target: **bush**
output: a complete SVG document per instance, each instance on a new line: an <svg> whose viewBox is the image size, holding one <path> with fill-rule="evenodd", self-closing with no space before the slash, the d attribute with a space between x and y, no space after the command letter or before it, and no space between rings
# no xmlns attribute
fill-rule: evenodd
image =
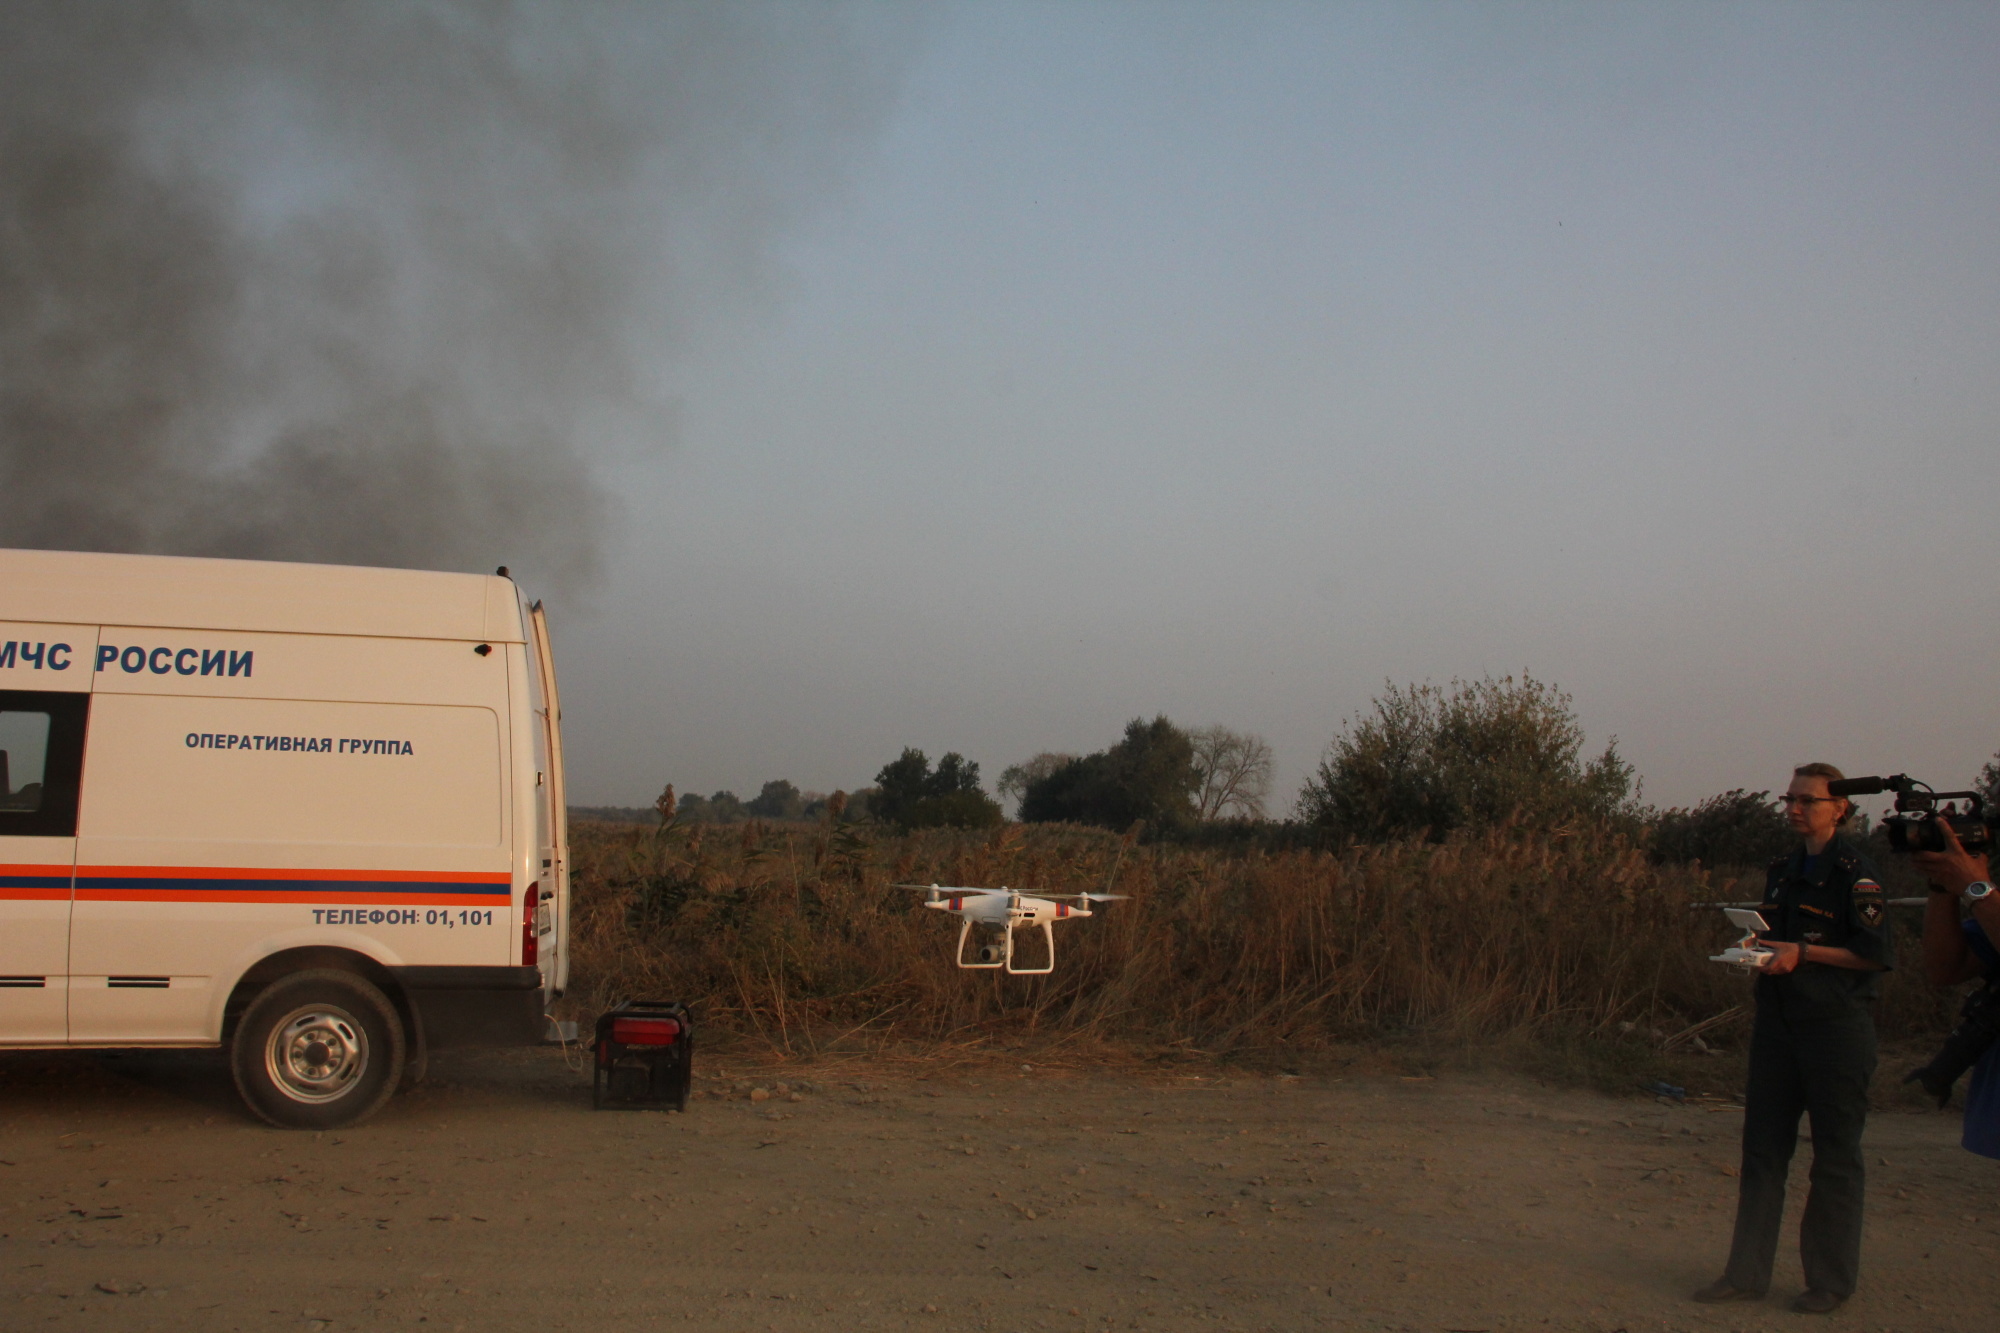
<svg viewBox="0 0 2000 1333"><path fill-rule="evenodd" d="M1673 808L1658 814L1654 824L1650 844L1653 860L1663 863L1699 862L1705 865L1761 865L1791 850L1797 839L1767 791L1752 792L1736 789L1707 799L1691 809Z"/></svg>
<svg viewBox="0 0 2000 1333"><path fill-rule="evenodd" d="M1385 841L1426 831L1433 841L1461 827L1483 827L1510 820L1542 828L1580 818L1636 823L1632 768L1617 755L1615 738L1595 761L1579 761L1585 736L1566 693L1524 674L1521 678L1388 687L1374 702L1374 715L1356 720L1333 742L1300 796L1299 817L1361 841Z"/></svg>
<svg viewBox="0 0 2000 1333"><path fill-rule="evenodd" d="M1193 740L1162 714L1149 723L1135 718L1128 724L1123 739L1109 749L1063 763L1027 786L1019 812L1023 822L1073 822L1122 830L1140 819L1155 829L1175 829L1192 821L1195 813L1194 798L1200 783Z"/></svg>
<svg viewBox="0 0 2000 1333"><path fill-rule="evenodd" d="M956 828L975 829L996 827L1005 821L1000 805L978 789L962 790L922 798L906 810L906 827L913 829L940 828Z"/></svg>

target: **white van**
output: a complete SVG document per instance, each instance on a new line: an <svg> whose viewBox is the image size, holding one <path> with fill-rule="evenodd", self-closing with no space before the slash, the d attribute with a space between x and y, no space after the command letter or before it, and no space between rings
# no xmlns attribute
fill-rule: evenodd
<svg viewBox="0 0 2000 1333"><path fill-rule="evenodd" d="M403 1081L420 1077L428 1051L453 1044L539 1042L566 979L568 876L559 712L546 620L507 578L369 568L0 549L0 1048L227 1046L237 1086L256 1113L279 1125L325 1128L375 1112Z"/></svg>

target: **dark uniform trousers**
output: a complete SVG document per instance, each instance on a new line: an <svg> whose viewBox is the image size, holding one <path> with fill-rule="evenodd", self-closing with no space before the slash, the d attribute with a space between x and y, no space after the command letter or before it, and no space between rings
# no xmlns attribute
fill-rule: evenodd
<svg viewBox="0 0 2000 1333"><path fill-rule="evenodd" d="M1812 1150L1809 1192L1800 1227L1800 1249L1807 1288L1845 1299L1857 1289L1866 1171L1861 1142L1877 1051L1871 1004L1879 985L1879 973L1804 962L1790 975L1759 977L1751 1044L1736 1224L1725 1279L1737 1289L1764 1294L1771 1283L1790 1166L1797 1147L1802 1115L1810 1123ZM1763 938L1849 949L1865 960L1886 968L1892 962L1881 886L1855 847L1837 839L1816 859L1797 852L1769 867L1763 913L1771 928Z"/></svg>
<svg viewBox="0 0 2000 1333"><path fill-rule="evenodd" d="M1844 1297L1852 1295L1857 1285L1863 1216L1865 1165L1861 1143L1877 1050L1871 1013L1861 1009L1840 1015L1787 1018L1777 1004L1760 1005L1751 1045L1737 1218L1725 1279L1739 1289L1762 1293L1770 1287L1786 1193L1788 1170L1797 1145L1802 1114L1810 1119L1812 1150L1809 1191L1800 1231L1800 1248L1806 1287Z"/></svg>

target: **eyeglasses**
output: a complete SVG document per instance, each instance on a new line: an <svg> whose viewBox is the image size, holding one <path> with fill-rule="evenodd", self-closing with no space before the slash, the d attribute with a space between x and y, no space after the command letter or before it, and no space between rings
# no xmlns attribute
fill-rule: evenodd
<svg viewBox="0 0 2000 1333"><path fill-rule="evenodd" d="M1821 797L1786 793L1781 795L1777 799L1781 804L1787 806L1796 805L1804 807L1810 807L1815 804L1840 802L1845 798L1829 797Z"/></svg>

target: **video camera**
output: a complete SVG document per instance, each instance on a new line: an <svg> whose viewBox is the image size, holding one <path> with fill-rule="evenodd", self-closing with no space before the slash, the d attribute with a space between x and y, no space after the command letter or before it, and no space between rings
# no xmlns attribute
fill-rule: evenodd
<svg viewBox="0 0 2000 1333"><path fill-rule="evenodd" d="M1976 855L1989 852L1994 839L1994 823L2000 819L2000 812L1990 808L1981 793L1966 791L1937 793L1921 782L1902 774L1831 780L1828 784L1829 795L1842 798L1891 792L1896 793L1895 811L1882 820L1893 853L1944 852L1946 846L1941 825L1949 825L1966 851ZM1963 813L1937 810L1940 802L1962 800L1968 803Z"/></svg>

